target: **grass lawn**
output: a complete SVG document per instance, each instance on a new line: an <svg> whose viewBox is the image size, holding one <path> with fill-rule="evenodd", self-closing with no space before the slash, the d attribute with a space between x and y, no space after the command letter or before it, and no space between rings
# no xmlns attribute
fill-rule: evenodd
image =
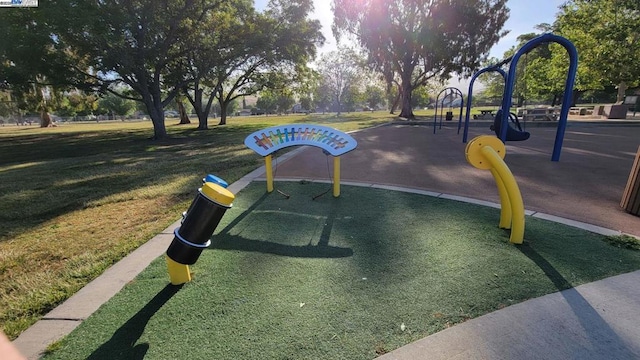
<svg viewBox="0 0 640 360"><path fill-rule="evenodd" d="M425 196L377 189L343 186L341 197L335 200L328 194L314 201L311 197L326 190L330 185L304 182L276 183L276 187L292 196L288 200L276 192L265 195L265 184L258 182L241 191L219 226L212 245L191 268L195 280L180 287L169 286L164 260L160 258L63 340L53 345L45 359L307 359L370 359L452 325L527 299L640 268L640 252L609 245L603 236L534 218L528 218L524 244L519 246L508 244L509 233L498 228L499 210Z"/></svg>
<svg viewBox="0 0 640 360"><path fill-rule="evenodd" d="M66 123L54 128L7 126L0 127L0 268L0 327L10 338L14 338L48 311L66 299L112 264L177 220L188 205L203 176L213 172L231 183L263 163L261 158L243 145L244 138L252 131L278 124L305 122L328 125L345 131L372 126L392 119L386 112L345 114L339 118L332 115L230 117L226 126L216 127L212 119L210 131L196 131L197 124L176 126L177 119L166 120L171 139L150 142L153 131L149 121L75 124Z"/></svg>

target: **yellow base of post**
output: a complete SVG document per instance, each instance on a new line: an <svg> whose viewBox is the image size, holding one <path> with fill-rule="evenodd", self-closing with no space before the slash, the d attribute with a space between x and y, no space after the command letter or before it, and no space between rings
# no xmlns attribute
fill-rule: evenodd
<svg viewBox="0 0 640 360"><path fill-rule="evenodd" d="M333 196L335 197L339 197L340 195L340 157L334 157L333 166L334 164L334 169L333 190Z"/></svg>
<svg viewBox="0 0 640 360"><path fill-rule="evenodd" d="M274 188L273 179L272 157L271 155L267 155L266 157L265 155L265 166L267 185L267 192L273 192Z"/></svg>
<svg viewBox="0 0 640 360"><path fill-rule="evenodd" d="M173 260L167 256L165 256L167 264L169 276L170 276L170 281L172 285L180 285L191 281L191 274L188 265L181 264Z"/></svg>

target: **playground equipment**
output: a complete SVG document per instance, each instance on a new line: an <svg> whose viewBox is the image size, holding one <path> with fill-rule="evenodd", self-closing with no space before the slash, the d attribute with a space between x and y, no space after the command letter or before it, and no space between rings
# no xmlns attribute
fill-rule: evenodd
<svg viewBox="0 0 640 360"><path fill-rule="evenodd" d="M463 143L467 143L468 135L468 130L470 117L471 107L473 95L473 87L476 79L481 75L488 72L498 72L503 78L506 84L507 77L507 73L501 67L511 61L511 56L510 58L505 59L499 63L489 66L480 70L474 74L470 80L469 88L468 90L466 110L464 127L463 136Z"/></svg>
<svg viewBox="0 0 640 360"><path fill-rule="evenodd" d="M447 87L439 92L436 98L434 118L434 128L433 132L436 133L436 126L438 115L438 104L442 105L441 106L440 113L440 124L439 128L443 127L442 126L442 114L444 107L445 100L449 99L450 108L452 108L451 103L460 96L461 101L460 104L460 108L458 128L458 133L459 133L461 125L463 107L464 105L464 98L462 92L458 89L454 87ZM453 111L448 111L446 115L447 122L453 119ZM440 97L444 92L444 96L440 102Z"/></svg>
<svg viewBox="0 0 640 360"><path fill-rule="evenodd" d="M514 128L507 124L507 130L506 141L522 141L526 140L530 137L530 133L523 130L518 120L517 115L513 113L509 113L509 118L510 122L516 125L517 129ZM501 130L502 122L501 123L502 115L502 109L496 113L493 125L490 127L496 134L500 134Z"/></svg>
<svg viewBox="0 0 640 360"><path fill-rule="evenodd" d="M578 56L576 48L570 41L563 37L548 33L539 36L531 40L525 44L511 57L506 59L495 65L483 69L474 74L470 82L467 107L467 113L465 119L465 128L463 138L463 142L467 142L468 124L471 104L473 85L476 78L483 73L490 71L498 71L505 79L505 86L501 108L500 117L495 119L494 126L497 135L502 141L517 140L523 140L529 137L525 135L514 133L514 129L508 125L511 117L510 111L516 75L517 64L522 55L526 54L536 47L544 43L554 42L563 46L568 51L570 63L565 83L565 87L560 114L558 120L558 126L551 161L559 161L562 145L572 98L572 92L577 70ZM501 67L509 62L509 70L507 75Z"/></svg>
<svg viewBox="0 0 640 360"><path fill-rule="evenodd" d="M465 124L463 134L463 143L467 143L469 120L470 116L473 85L476 79L484 73L492 71L498 72L502 76L506 85L507 77L507 73L502 68L502 66L512 61L512 56L496 64L480 70L472 76L469 87L468 99L465 118ZM507 130L506 141L521 141L526 140L530 137L530 133L523 131L516 114L509 112L509 118L510 122L516 125L517 129L512 127L507 124ZM502 128L502 108L496 112L493 124L490 128L499 136ZM506 96L504 93L502 97Z"/></svg>
<svg viewBox="0 0 640 360"><path fill-rule="evenodd" d="M522 244L524 236L525 222L524 206L521 194L515 178L506 164L503 160L506 154L506 149L504 143L496 137L488 135L483 135L473 139L466 145L465 154L468 163L479 169L490 170L496 182L500 198L501 209L499 227L505 229L511 229L510 242L516 244Z"/></svg>
<svg viewBox="0 0 640 360"><path fill-rule="evenodd" d="M181 226L175 229L173 239L166 252L166 260L171 283L176 286L191 281L189 266L195 263L204 249L211 244L210 238L225 212L230 208L235 197L229 190L213 182L205 182L198 192L190 207L183 215ZM204 179L213 180L218 179L227 184L222 180L212 175Z"/></svg>
<svg viewBox="0 0 640 360"><path fill-rule="evenodd" d="M563 46L568 51L570 63L565 84L564 94L558 124L551 161L559 161L568 116L572 100L572 92L577 70L578 56L575 46L567 39L563 37L549 33L539 36L529 41L520 48L513 56L510 60L509 72L506 81L503 99L501 107L502 111L501 116L498 136L503 142L507 141L509 114L512 103L512 97L515 81L517 64L521 56L527 53L536 47L544 43L554 42Z"/></svg>
<svg viewBox="0 0 640 360"><path fill-rule="evenodd" d="M319 125L305 124L288 124L286 125L276 126L257 131L247 136L244 142L246 146L265 158L265 162L267 182L267 191L270 192L274 191L273 177L272 154L280 149L291 146L306 145L321 148L325 154L333 156L333 197L339 197L340 193L340 156L350 151L354 150L357 146L356 140L348 134L335 129Z"/></svg>

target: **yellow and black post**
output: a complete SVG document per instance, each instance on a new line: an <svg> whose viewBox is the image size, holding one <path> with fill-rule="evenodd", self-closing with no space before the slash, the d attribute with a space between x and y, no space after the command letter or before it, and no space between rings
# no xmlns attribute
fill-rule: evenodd
<svg viewBox="0 0 640 360"><path fill-rule="evenodd" d="M204 249L208 247L211 243L210 237L214 232L226 210L230 208L235 197L230 191L217 184L210 182L206 182L199 191L184 217L181 226L174 231L174 238L166 253L166 258L170 280L173 285L179 285L191 281L189 266L195 263Z"/></svg>

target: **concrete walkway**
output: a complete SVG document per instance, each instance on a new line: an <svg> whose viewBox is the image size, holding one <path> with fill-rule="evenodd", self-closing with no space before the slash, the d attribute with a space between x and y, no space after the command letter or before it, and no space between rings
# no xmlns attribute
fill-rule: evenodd
<svg viewBox="0 0 640 360"><path fill-rule="evenodd" d="M640 271L614 277L524 302L466 322L386 354L380 359L640 359ZM532 139L523 144L508 145L506 160L520 185L526 207L531 214L608 234L627 233L640 236L640 219L621 210L618 205L638 144L640 126L606 126L591 124L571 127L567 132L560 162L549 162L555 128L531 128ZM495 184L488 171L473 169L464 158L464 145L452 127L446 127L433 134L431 127L394 124L363 131L353 134L360 144L357 150L344 156L342 161L343 179L361 185L434 194L463 201L496 203L498 199ZM29 359L37 359L49 344L65 336L166 250L178 221L111 268L18 337L13 343ZM278 158L277 181L288 178L324 181L330 178L317 163L324 164L324 155L317 149L301 148ZM232 192L238 192L253 180L263 177L265 169L261 167L230 186ZM469 138L488 131L481 128L472 128Z"/></svg>
<svg viewBox="0 0 640 360"><path fill-rule="evenodd" d="M378 360L385 360L492 359L540 360L545 359L578 359L582 360L599 359L640 359L640 270L530 300L468 321L427 337L382 356Z"/></svg>

